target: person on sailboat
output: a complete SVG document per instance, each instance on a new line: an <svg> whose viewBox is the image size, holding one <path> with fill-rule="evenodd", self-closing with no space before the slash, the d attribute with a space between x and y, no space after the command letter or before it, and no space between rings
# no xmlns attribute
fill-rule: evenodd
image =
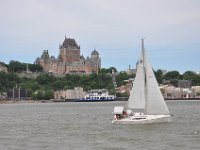
<svg viewBox="0 0 200 150"><path fill-rule="evenodd" d="M123 118L127 116L127 112L125 111L123 111L122 116Z"/></svg>

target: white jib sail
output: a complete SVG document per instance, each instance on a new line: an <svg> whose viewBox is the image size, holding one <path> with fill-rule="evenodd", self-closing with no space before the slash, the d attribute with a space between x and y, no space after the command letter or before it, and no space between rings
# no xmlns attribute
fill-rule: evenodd
<svg viewBox="0 0 200 150"><path fill-rule="evenodd" d="M144 73L143 56L141 51L139 62L138 60L137 67L137 71L135 79L133 85L132 89L131 89L129 98L128 103L128 108L133 109L144 109L145 107L145 95L144 91L145 93L144 86Z"/></svg>

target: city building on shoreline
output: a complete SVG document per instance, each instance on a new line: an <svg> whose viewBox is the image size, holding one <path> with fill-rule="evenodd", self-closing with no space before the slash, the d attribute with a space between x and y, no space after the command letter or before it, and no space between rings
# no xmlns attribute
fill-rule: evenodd
<svg viewBox="0 0 200 150"><path fill-rule="evenodd" d="M56 58L53 56L50 57L49 54L48 50L44 50L41 56L41 57L36 58L35 62L36 64L40 64L43 68L44 72L52 73L55 74L59 75L66 74L86 74L97 73L98 75L98 70L101 69L101 58L99 57L99 53L95 49L91 52L91 56L86 58L82 55L80 55L80 47L76 42L74 39L68 38L65 37L64 41L63 41L62 45L59 45L59 54L57 58Z"/></svg>
<svg viewBox="0 0 200 150"><path fill-rule="evenodd" d="M189 88L185 88L177 87L170 85L162 85L161 87L160 85L160 89L162 93L164 98L167 99L184 99L191 98L189 99L195 98L193 99L197 98L200 98L200 86L192 86Z"/></svg>
<svg viewBox="0 0 200 150"><path fill-rule="evenodd" d="M58 100L63 99L79 99L84 97L85 95L85 91L84 93L83 88L79 87L75 87L74 89L68 90L70 89L66 90L62 90L56 91L54 93L54 99Z"/></svg>

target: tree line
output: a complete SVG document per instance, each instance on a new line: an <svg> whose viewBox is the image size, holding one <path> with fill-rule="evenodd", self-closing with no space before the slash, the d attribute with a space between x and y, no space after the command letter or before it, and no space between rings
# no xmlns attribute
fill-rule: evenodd
<svg viewBox="0 0 200 150"><path fill-rule="evenodd" d="M115 93L112 81L112 77L110 73L108 73L110 69L103 69L99 71L99 74L81 75L74 75L66 74L65 76L61 77L55 77L54 75L46 73L42 73L40 74L35 78L19 77L16 73L10 72L8 73L0 72L0 93L6 92L14 88L19 87L22 89L26 90L27 97L31 97L35 99L49 99L53 98L53 92L59 90L75 89L73 88L76 87L81 87L86 91L93 89L100 89L104 88L109 90L110 93Z"/></svg>
<svg viewBox="0 0 200 150"><path fill-rule="evenodd" d="M114 70L116 74L115 76L116 82L118 87L126 84L126 80L130 78L134 78L134 75L129 75L125 72L117 72L116 68L112 67L108 68L109 69L104 68L100 69L98 74L82 75L75 75L67 74L62 77L56 77L51 74L45 73L41 73L35 78L19 77L16 72L23 72L25 69L25 64L13 61L7 65L8 69L8 73L0 72L0 95L5 92L7 92L17 86L26 91L26 96L31 97L35 99L49 99L53 98L53 92L59 90L75 89L73 87L82 87L86 91L93 89L100 89L104 88L109 90L110 94L115 94L115 91L112 80L112 70ZM157 71L154 71L156 77L159 84L163 84L167 83L172 85L177 86L178 80L190 80L192 85L192 86L200 86L200 75L197 74L191 71L187 71L181 75L178 71L171 71L164 74L162 70L158 69ZM41 66L31 64L35 67L32 68L30 64L30 71L35 72L42 71ZM118 93L117 96L124 96Z"/></svg>
<svg viewBox="0 0 200 150"><path fill-rule="evenodd" d="M178 85L178 81L181 80L187 80L191 81L191 85L194 86L199 86L200 84L200 75L192 71L187 71L182 74L181 74L177 71L170 71L166 73L162 73L164 72L160 69L156 70L158 71L154 71L156 77L159 84L163 84L168 83L173 85L177 87Z"/></svg>
<svg viewBox="0 0 200 150"><path fill-rule="evenodd" d="M42 66L41 66L38 64L22 63L21 62L12 60L12 61L9 62L9 64L3 63L5 62L0 62L0 64L8 68L8 72L18 73L22 72L26 72L28 67L28 71L33 72L42 72L43 70Z"/></svg>

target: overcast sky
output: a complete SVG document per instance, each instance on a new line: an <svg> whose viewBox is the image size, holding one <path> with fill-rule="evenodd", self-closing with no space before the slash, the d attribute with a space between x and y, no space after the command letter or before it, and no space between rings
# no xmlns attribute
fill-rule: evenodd
<svg viewBox="0 0 200 150"><path fill-rule="evenodd" d="M108 68L112 66L117 68L119 71L127 69L130 64L132 68L135 68L135 64L139 56L139 51L141 47L141 38L145 36L145 45L152 67L156 69L176 70L182 72L189 70L196 71L200 71L200 0L0 0L0 60L7 63L11 60L17 60L21 62L33 63L37 57L41 56L43 50L48 48L49 54L57 57L59 52L59 44L62 44L64 37L74 38L81 47L81 52L86 58L94 48L99 52L102 59L102 67Z"/></svg>

